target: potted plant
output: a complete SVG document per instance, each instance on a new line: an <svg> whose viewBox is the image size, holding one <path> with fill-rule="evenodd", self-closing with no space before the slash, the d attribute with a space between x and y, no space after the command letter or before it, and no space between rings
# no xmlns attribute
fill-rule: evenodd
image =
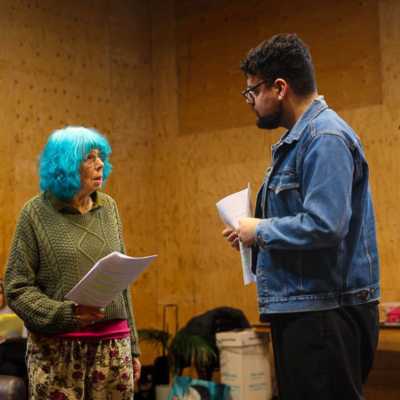
<svg viewBox="0 0 400 400"><path fill-rule="evenodd" d="M212 344L208 342L206 338L188 333L184 331L179 331L173 338L169 333L162 330L154 329L142 329L138 331L139 340L153 344L162 348L161 355L154 360L154 384L169 384L170 373L173 375L181 375L185 367L195 366L200 379L209 379L207 371L217 363L217 354Z"/></svg>
<svg viewBox="0 0 400 400"><path fill-rule="evenodd" d="M163 330L153 329L139 329L138 331L139 339L142 341L147 342L157 347L161 347L161 355L156 358L153 363L154 364L153 381L155 385L168 385L170 372L168 354L168 347L171 337L169 333Z"/></svg>
<svg viewBox="0 0 400 400"><path fill-rule="evenodd" d="M211 381L214 370L218 368L219 360L215 337L216 332L238 329L250 328L250 324L241 310L228 307L219 307L196 316L191 319L184 327L179 330L176 328L174 337L165 330L151 329L145 329L139 330L139 339L149 342L161 347L162 351L162 355L156 358L154 362L154 383L157 385L168 385L170 381L170 375L177 376L182 375L184 369L188 367L194 367L199 379ZM163 319L163 326L166 327L165 316Z"/></svg>

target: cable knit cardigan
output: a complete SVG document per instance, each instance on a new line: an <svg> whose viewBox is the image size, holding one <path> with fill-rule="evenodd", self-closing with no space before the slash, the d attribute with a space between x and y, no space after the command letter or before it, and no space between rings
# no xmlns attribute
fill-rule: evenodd
<svg viewBox="0 0 400 400"><path fill-rule="evenodd" d="M5 277L5 288L8 304L24 322L29 331L45 334L63 333L79 329L78 321L74 316L74 303L64 299L65 294L78 282L97 260L114 251L125 252L120 219L115 201L110 196L96 191L92 196L94 200L94 206L90 212L82 214L48 193L42 193L32 199L23 207L18 222L8 261ZM104 320L119 319L127 319L131 330L132 353L135 357L139 355L138 340L129 290L125 290L106 307Z"/></svg>

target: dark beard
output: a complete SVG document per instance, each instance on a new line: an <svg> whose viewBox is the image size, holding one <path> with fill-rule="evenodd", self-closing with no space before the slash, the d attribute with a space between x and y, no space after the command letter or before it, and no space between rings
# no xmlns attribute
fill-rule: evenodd
<svg viewBox="0 0 400 400"><path fill-rule="evenodd" d="M282 108L280 103L278 108L275 112L268 115L262 116L257 115L257 121L256 123L258 128L263 129L271 130L280 127L282 123Z"/></svg>

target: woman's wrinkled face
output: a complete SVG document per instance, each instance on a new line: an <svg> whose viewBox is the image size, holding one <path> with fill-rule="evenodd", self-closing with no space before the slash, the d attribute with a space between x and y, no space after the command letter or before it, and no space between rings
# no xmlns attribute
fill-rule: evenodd
<svg viewBox="0 0 400 400"><path fill-rule="evenodd" d="M103 175L104 163L100 155L100 151L97 149L92 149L81 164L80 172L81 176L81 190L82 192L90 194L99 189L100 189L103 183Z"/></svg>

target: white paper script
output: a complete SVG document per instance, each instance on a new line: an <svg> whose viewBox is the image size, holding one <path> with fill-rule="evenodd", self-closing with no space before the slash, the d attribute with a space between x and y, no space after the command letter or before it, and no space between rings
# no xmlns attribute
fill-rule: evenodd
<svg viewBox="0 0 400 400"><path fill-rule="evenodd" d="M234 229L238 229L238 223L240 218L252 216L252 212L250 196L250 186L249 183L247 188L241 191L231 194L217 202L216 205L218 212L223 222L230 227ZM252 282L255 282L255 276L251 270L251 248L245 247L240 241L240 253L242 265L244 285L247 285Z"/></svg>
<svg viewBox="0 0 400 400"><path fill-rule="evenodd" d="M153 255L145 257L130 257L119 252L114 252L99 260L83 278L69 291L65 297L67 299L83 305L98 307L104 307L112 301L118 293L127 288L131 282L135 281L139 276L158 255Z"/></svg>

